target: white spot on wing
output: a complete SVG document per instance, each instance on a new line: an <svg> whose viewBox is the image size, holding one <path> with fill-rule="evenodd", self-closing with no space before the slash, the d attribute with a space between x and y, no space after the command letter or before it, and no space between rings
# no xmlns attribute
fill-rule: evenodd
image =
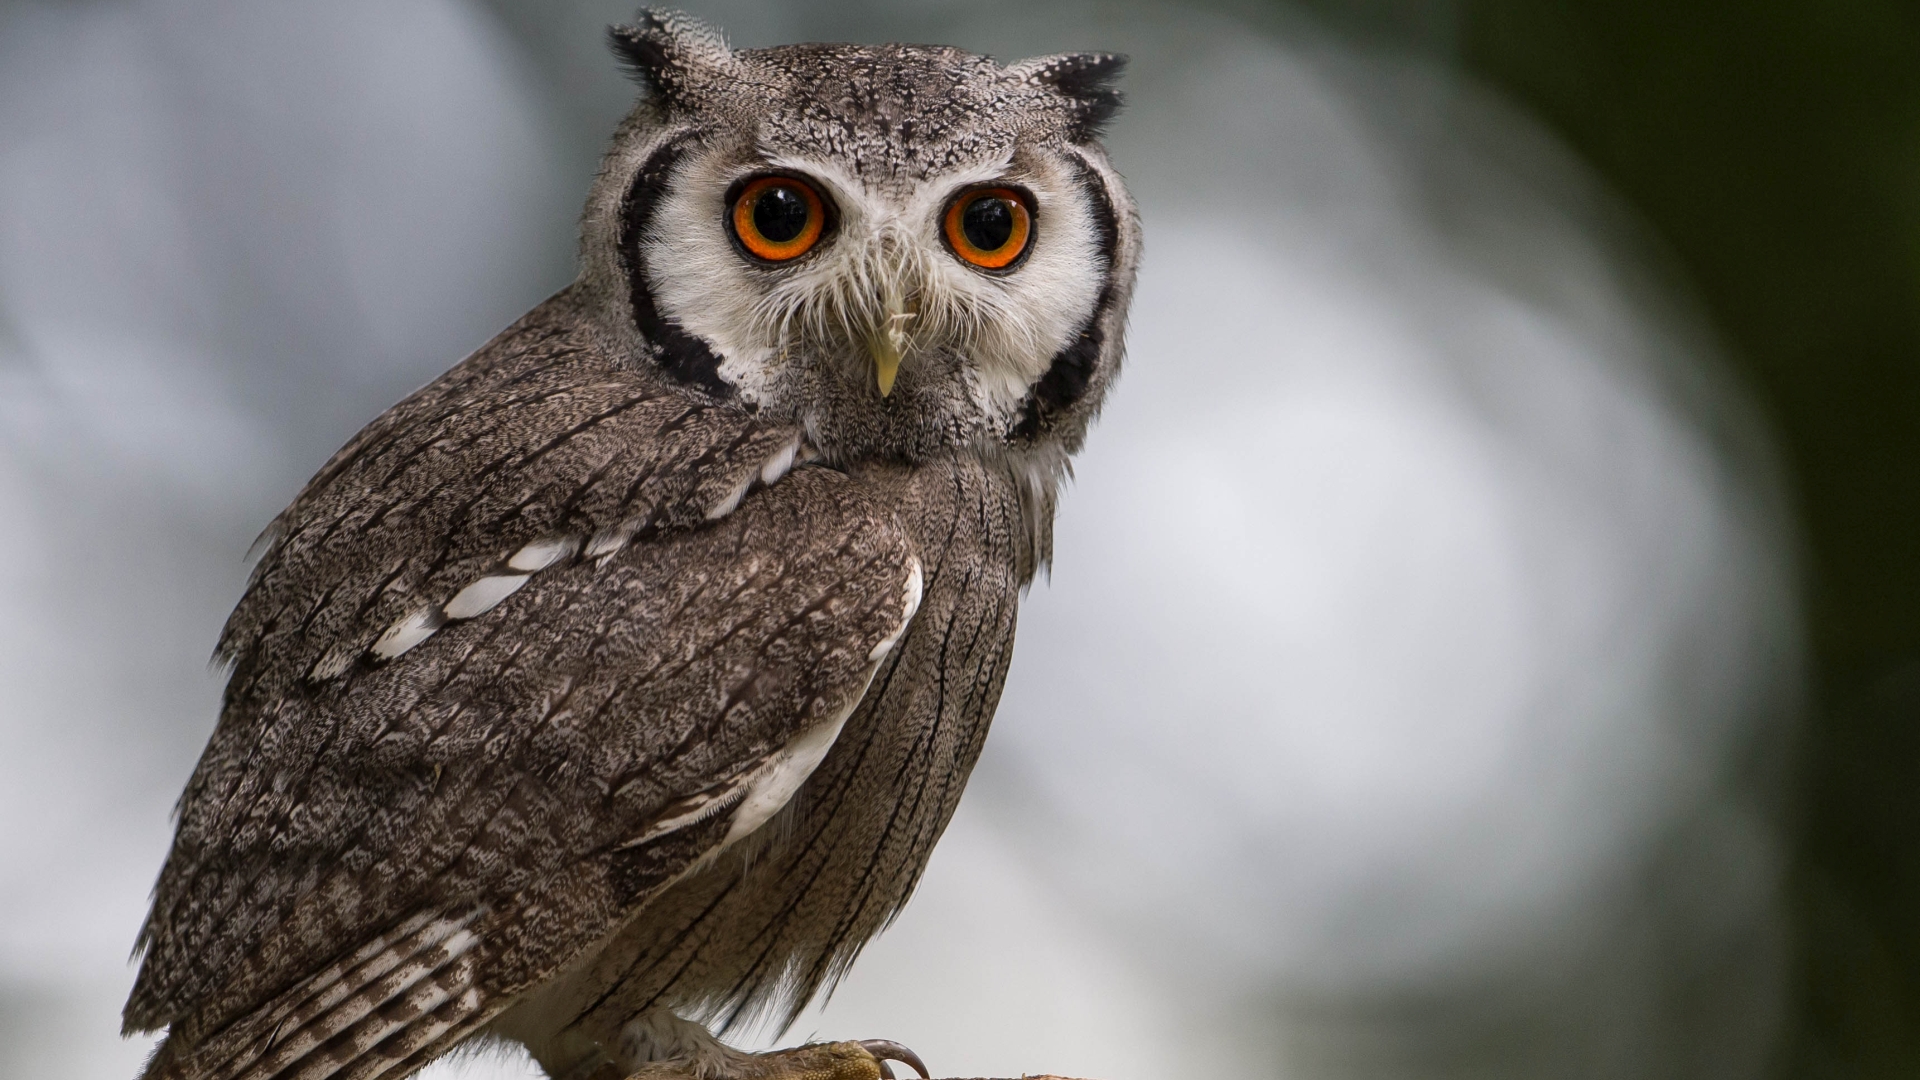
<svg viewBox="0 0 1920 1080"><path fill-rule="evenodd" d="M490 610L518 590L530 578L528 574L496 575L481 578L462 589L445 607L446 618L458 620L473 618Z"/></svg>
<svg viewBox="0 0 1920 1080"><path fill-rule="evenodd" d="M820 724L790 741L748 778L748 792L735 812L721 846L727 846L747 836L763 825L784 807L825 757L863 694L856 696L851 704L835 720Z"/></svg>
<svg viewBox="0 0 1920 1080"><path fill-rule="evenodd" d="M573 537L556 537L530 542L509 558L507 566L511 569L527 573L540 571L571 555L578 542Z"/></svg>
<svg viewBox="0 0 1920 1080"><path fill-rule="evenodd" d="M893 633L874 646L868 660L877 662L893 649L910 625L923 598L924 579L921 562L916 558L911 561L903 597L903 613L900 623Z"/></svg>
<svg viewBox="0 0 1920 1080"><path fill-rule="evenodd" d="M380 658L389 660L400 656L428 638L437 630L440 624L438 613L432 609L424 609L415 612L395 622L372 646L373 653Z"/></svg>
<svg viewBox="0 0 1920 1080"><path fill-rule="evenodd" d="M799 450L798 438L768 458L760 472L760 479L763 484L770 486L782 478L792 467Z"/></svg>
<svg viewBox="0 0 1920 1080"><path fill-rule="evenodd" d="M924 579L922 564L917 558L913 558L910 565L909 576L905 586L904 612L902 618L903 624L910 622L915 615L923 599Z"/></svg>

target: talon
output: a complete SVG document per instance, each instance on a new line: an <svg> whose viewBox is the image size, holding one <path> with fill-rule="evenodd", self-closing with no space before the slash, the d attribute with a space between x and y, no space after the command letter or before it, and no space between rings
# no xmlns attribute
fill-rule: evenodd
<svg viewBox="0 0 1920 1080"><path fill-rule="evenodd" d="M860 1040L859 1045L879 1061L880 1073L885 1080L894 1080L894 1075L888 1061L897 1061L912 1067L923 1080L932 1075L916 1053L899 1043L889 1040Z"/></svg>

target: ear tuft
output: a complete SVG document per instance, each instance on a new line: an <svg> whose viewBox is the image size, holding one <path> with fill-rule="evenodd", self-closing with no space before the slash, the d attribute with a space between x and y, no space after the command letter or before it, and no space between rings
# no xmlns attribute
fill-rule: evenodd
<svg viewBox="0 0 1920 1080"><path fill-rule="evenodd" d="M1076 111L1072 137L1077 141L1087 141L1098 137L1123 103L1123 97L1114 85L1127 62L1127 56L1107 53L1071 53L1036 58L1022 62L1017 67L1029 81L1049 87L1069 99Z"/></svg>
<svg viewBox="0 0 1920 1080"><path fill-rule="evenodd" d="M668 9L650 8L640 10L633 24L609 27L609 43L624 70L651 98L671 104L681 103L689 90L709 81L731 62L732 55L722 35L708 24L684 13Z"/></svg>

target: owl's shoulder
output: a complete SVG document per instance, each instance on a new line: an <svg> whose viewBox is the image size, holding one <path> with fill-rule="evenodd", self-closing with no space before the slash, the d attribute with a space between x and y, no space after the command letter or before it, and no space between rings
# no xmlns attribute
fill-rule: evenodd
<svg viewBox="0 0 1920 1080"><path fill-rule="evenodd" d="M778 479L801 455L801 433L608 358L563 302L564 295L536 309L475 354L376 419L336 454L273 524L249 589L223 632L219 653L242 666L266 644L275 643L277 677L330 678L345 671L395 622L450 600L465 586L516 563L557 553L604 555L637 539L700 525L730 512L750 490Z"/></svg>

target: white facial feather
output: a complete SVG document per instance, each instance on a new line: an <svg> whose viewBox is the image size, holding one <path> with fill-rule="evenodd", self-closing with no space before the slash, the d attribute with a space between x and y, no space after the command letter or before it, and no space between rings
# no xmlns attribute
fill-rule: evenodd
<svg viewBox="0 0 1920 1080"><path fill-rule="evenodd" d="M865 182L833 161L767 156L752 163L716 150L683 163L655 212L645 253L661 313L711 344L722 360L720 372L748 402L775 404L787 366L799 362L845 364L852 380L866 372L866 343L904 309L908 343L902 370L942 349L965 358L971 396L985 415L1010 419L1054 357L1081 330L1096 305L1104 273L1094 210L1066 161L1040 157L1026 162L993 161L943 174L905 191ZM767 170L807 177L834 204L837 226L816 250L783 267L753 264L736 250L725 229L726 193L738 178ZM1018 268L1003 274L986 274L960 261L942 238L942 219L952 199L967 188L998 183L1017 184L1032 192L1036 203L1032 248Z"/></svg>

